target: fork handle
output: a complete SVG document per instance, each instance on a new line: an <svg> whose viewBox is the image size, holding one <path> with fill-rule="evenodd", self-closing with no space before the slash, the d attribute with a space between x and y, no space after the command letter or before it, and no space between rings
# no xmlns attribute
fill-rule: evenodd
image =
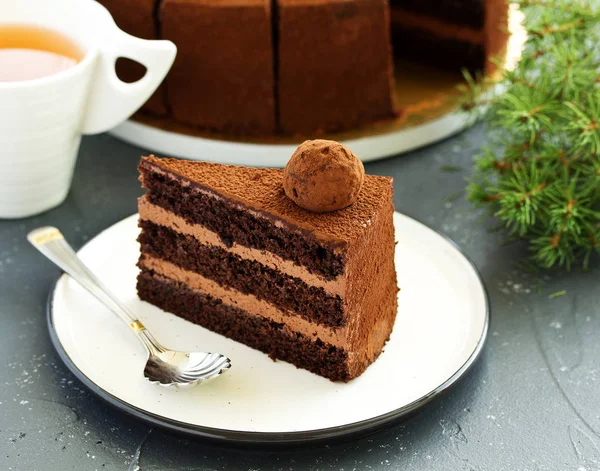
<svg viewBox="0 0 600 471"><path fill-rule="evenodd" d="M31 244L104 304L123 321L138 333L145 330L143 324L115 297L108 290L92 272L88 269L65 239L62 233L55 227L48 226L36 229L28 234L27 238Z"/></svg>

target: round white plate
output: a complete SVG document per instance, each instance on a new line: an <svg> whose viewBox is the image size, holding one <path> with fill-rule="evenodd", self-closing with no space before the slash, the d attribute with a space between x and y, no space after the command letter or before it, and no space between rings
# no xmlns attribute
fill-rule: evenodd
<svg viewBox="0 0 600 471"><path fill-rule="evenodd" d="M205 138L182 134L164 130L131 120L129 120L110 131L112 135L122 140L166 157L177 157L195 160L216 161L221 163L263 167L284 167L301 141L294 144L267 144L238 142ZM371 161L410 151L433 143L451 136L461 131L474 122L473 116L463 112L454 112L420 125L375 135L341 141L365 162Z"/></svg>
<svg viewBox="0 0 600 471"><path fill-rule="evenodd" d="M396 261L400 290L397 319L392 336L378 360L360 377L347 383L335 383L281 361L274 362L264 354L176 317L138 299L135 288L139 248L136 240L138 233L136 214L107 229L81 249L80 256L98 276L143 322L168 347L183 350L219 351L232 358L232 369L215 380L190 389L170 389L150 384L142 376L145 353L128 328L66 274L59 279L50 298L48 316L52 340L65 363L92 391L119 408L156 425L195 435L231 441L262 443L311 441L373 431L415 410L452 385L467 371L481 351L487 334L489 315L487 296L480 277L472 264L451 242L415 220L396 212L394 216L397 240Z"/></svg>

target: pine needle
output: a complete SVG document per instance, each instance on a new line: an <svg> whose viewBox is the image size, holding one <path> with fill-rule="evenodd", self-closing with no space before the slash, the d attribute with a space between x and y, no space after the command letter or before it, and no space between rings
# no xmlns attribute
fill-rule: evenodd
<svg viewBox="0 0 600 471"><path fill-rule="evenodd" d="M567 294L567 291L565 290L561 290L548 295L548 299L554 299L563 296Z"/></svg>
<svg viewBox="0 0 600 471"><path fill-rule="evenodd" d="M461 190L448 196L445 200L446 203L455 201L459 199L465 195L465 191L463 190Z"/></svg>

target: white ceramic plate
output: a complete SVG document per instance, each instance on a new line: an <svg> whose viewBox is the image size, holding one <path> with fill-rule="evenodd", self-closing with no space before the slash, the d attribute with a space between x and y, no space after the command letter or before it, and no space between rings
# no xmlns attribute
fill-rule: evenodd
<svg viewBox="0 0 600 471"><path fill-rule="evenodd" d="M267 167L284 167L300 142L293 144L266 144L237 142L198 137L164 130L131 120L129 120L110 131L113 136L165 157L177 157L195 160L214 161L227 164ZM371 161L410 151L433 143L451 136L461 131L474 122L473 117L463 112L453 112L420 125L379 134L341 141L365 162Z"/></svg>
<svg viewBox="0 0 600 471"><path fill-rule="evenodd" d="M264 354L185 321L139 300L135 288L139 247L137 243L137 214L110 227L88 243L79 253L82 259L167 347L183 350L219 351L232 359L233 369L215 380L191 389L168 389L147 383L142 376L145 353L128 328L67 275L59 279L50 298L48 317L52 340L68 367L93 391L119 408L156 425L195 435L232 441L265 443L310 441L373 431L415 410L452 385L466 372L481 351L486 337L489 318L487 295L478 273L472 264L451 242L415 220L396 212L394 216L397 237L396 264L398 269L399 311L393 334L380 358L360 377L346 384L333 382L281 361L274 362Z"/></svg>

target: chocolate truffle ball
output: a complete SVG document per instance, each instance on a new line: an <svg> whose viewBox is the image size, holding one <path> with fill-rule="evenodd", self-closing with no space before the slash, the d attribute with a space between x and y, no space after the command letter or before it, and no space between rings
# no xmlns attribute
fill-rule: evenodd
<svg viewBox="0 0 600 471"><path fill-rule="evenodd" d="M293 154L284 171L283 184L286 195L302 208L318 213L335 211L349 206L356 200L364 180L364 168L362 163L349 149L337 142L326 140L310 140L301 144Z"/></svg>

